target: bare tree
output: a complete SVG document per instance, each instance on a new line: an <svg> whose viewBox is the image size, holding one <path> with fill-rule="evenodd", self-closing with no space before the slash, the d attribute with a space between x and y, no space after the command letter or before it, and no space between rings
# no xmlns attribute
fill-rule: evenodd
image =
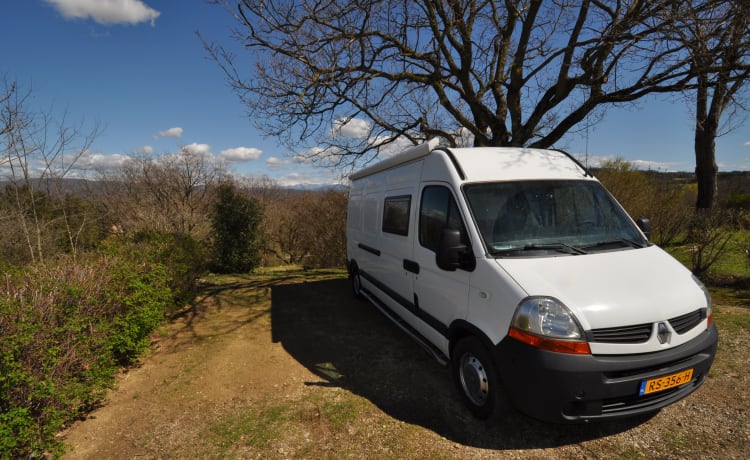
<svg viewBox="0 0 750 460"><path fill-rule="evenodd" d="M227 174L225 165L208 154L195 153L183 148L179 152L155 157L142 155L133 157L114 173L101 171L101 182L106 198L102 202L119 231L130 233L142 230L161 231L188 235L199 241L207 240L211 230L210 218L214 201L213 191Z"/></svg>
<svg viewBox="0 0 750 460"><path fill-rule="evenodd" d="M228 48L202 41L267 135L283 137L291 146L322 146L308 155L341 165L369 159L390 143L441 137L448 146L461 143L467 133L475 145L551 147L587 116L601 114L597 109L607 105L631 102L647 94L683 90L693 79L691 64L682 42L663 40L668 23L658 13L679 0L627 1L458 0L452 1L349 0L263 1L242 0L233 12L239 24L233 38L255 54L250 58L255 66L251 73ZM212 0L231 10L226 0Z"/></svg>
<svg viewBox="0 0 750 460"><path fill-rule="evenodd" d="M28 251L29 260L42 263L51 238L47 233L51 226L63 227L71 251L74 255L78 246L78 237L87 219L71 215L65 204L67 190L63 179L67 179L100 131L97 127L85 130L83 124L73 125L69 124L65 113L55 117L50 113L28 111L28 98L32 92L20 90L16 83L5 81L4 88L0 93L0 177L6 185L6 194L13 203L13 217L20 228Z"/></svg>
<svg viewBox="0 0 750 460"><path fill-rule="evenodd" d="M729 107L739 108L737 97L743 90L750 75L750 3L744 0L689 0L676 5L669 13L674 24L673 33L674 39L684 45L690 59L691 70L695 75L695 133L694 146L698 187L696 208L712 209L717 203L718 189L715 140L722 130L722 118Z"/></svg>

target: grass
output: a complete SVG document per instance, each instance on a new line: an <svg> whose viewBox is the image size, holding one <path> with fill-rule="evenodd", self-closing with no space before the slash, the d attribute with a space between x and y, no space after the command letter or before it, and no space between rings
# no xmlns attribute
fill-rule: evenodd
<svg viewBox="0 0 750 460"><path fill-rule="evenodd" d="M714 312L714 320L721 325L722 330L731 334L735 334L742 331L750 331L750 309L742 309L726 307L717 307Z"/></svg>
<svg viewBox="0 0 750 460"><path fill-rule="evenodd" d="M209 428L209 434L212 440L212 444L222 450L228 449L234 446L242 445L260 448L266 447L270 441L282 439L287 422L291 419L290 415L293 411L292 403L272 406L259 410L249 407L241 407L236 411L227 415ZM221 452L221 456L228 452Z"/></svg>
<svg viewBox="0 0 750 460"><path fill-rule="evenodd" d="M735 278L750 278L750 258L745 251L747 250L750 244L750 230L733 232L728 242L716 261L709 269L707 273L709 280L716 278L720 279L724 279L728 277ZM692 264L692 253L694 245L689 243L682 243L669 246L664 248L674 257L685 265L686 267L691 268Z"/></svg>
<svg viewBox="0 0 750 460"><path fill-rule="evenodd" d="M316 448L316 439L330 437L332 433L347 433L351 427L356 427L358 422L369 409L368 402L352 394L336 390L335 395L315 393L302 400L297 400L240 406L225 414L208 428L205 434L210 454L222 457L243 457L243 448L253 452L280 453L279 457L285 457L280 450L292 438L297 438L294 443L301 443L313 452Z"/></svg>

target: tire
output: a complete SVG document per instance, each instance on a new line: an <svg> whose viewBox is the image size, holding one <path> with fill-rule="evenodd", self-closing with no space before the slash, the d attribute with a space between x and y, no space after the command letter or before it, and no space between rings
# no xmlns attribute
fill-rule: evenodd
<svg viewBox="0 0 750 460"><path fill-rule="evenodd" d="M350 279L353 293L356 299L360 300L364 299L362 292L361 278L356 264L352 264L350 271Z"/></svg>
<svg viewBox="0 0 750 460"><path fill-rule="evenodd" d="M451 374L464 403L474 416L480 419L485 420L502 412L501 408L504 397L501 391L499 380L495 365L488 350L476 337L471 336L462 339L457 343L452 353L451 364Z"/></svg>

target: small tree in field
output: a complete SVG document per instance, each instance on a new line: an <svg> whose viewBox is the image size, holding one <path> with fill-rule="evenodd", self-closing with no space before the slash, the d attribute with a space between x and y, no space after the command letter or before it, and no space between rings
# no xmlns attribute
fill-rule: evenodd
<svg viewBox="0 0 750 460"><path fill-rule="evenodd" d="M261 207L257 200L244 196L232 182L225 182L218 187L217 194L217 199L212 220L214 258L215 271L223 273L246 272L258 265L258 228L262 214Z"/></svg>

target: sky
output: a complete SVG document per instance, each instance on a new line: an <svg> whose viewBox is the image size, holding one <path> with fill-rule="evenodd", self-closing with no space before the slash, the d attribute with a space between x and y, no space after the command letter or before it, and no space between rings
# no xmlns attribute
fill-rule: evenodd
<svg viewBox="0 0 750 460"><path fill-rule="evenodd" d="M66 114L66 121L102 128L87 153L87 162L99 165L115 165L137 152L157 155L176 152L183 148L220 157L236 175L267 176L284 186L336 184L341 173L294 161L295 155L274 139L263 137L248 117L247 110L230 88L217 64L210 60L195 32L210 41L236 47L230 36L235 21L224 9L196 0L3 0L0 6L0 39L3 44L0 77L29 90L31 109ZM628 108L609 109L604 119L567 136L556 146L587 160L592 167L604 159L624 158L643 167L663 171L694 171L693 146L693 122L689 102L675 97L671 100L650 98ZM750 122L747 114L738 114L732 131L717 139L717 162L721 171L750 170Z"/></svg>

